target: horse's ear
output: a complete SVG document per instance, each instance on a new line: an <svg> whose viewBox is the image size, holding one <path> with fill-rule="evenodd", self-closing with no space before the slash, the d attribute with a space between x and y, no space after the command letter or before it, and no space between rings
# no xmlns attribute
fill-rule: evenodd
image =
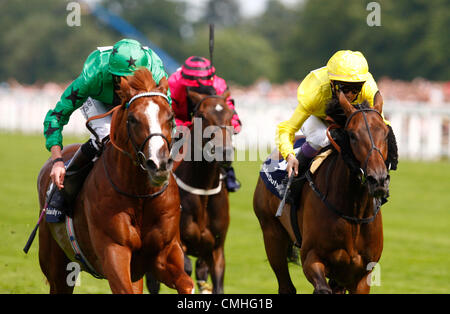
<svg viewBox="0 0 450 314"><path fill-rule="evenodd" d="M347 99L342 91L339 91L339 102L347 117L356 110Z"/></svg>
<svg viewBox="0 0 450 314"><path fill-rule="evenodd" d="M161 93L166 94L167 94L168 88L169 90L169 85L167 80L164 76L160 81L158 85L158 89Z"/></svg>
<svg viewBox="0 0 450 314"><path fill-rule="evenodd" d="M382 113L383 107L383 99L380 92L378 90L376 94L375 93L373 104L374 102L374 109L378 111L380 113Z"/></svg>
<svg viewBox="0 0 450 314"><path fill-rule="evenodd" d="M136 91L129 85L128 80L126 77L121 77L120 84L120 89L118 90L117 91L118 96L120 97L122 101L126 101L128 100L136 94Z"/></svg>
<svg viewBox="0 0 450 314"><path fill-rule="evenodd" d="M226 100L229 96L230 98L230 90L229 89L225 89L227 90L220 96L223 96Z"/></svg>
<svg viewBox="0 0 450 314"><path fill-rule="evenodd" d="M198 93L188 89L187 91L188 95L188 96L193 102L195 104L199 103L202 99L203 97L202 95Z"/></svg>

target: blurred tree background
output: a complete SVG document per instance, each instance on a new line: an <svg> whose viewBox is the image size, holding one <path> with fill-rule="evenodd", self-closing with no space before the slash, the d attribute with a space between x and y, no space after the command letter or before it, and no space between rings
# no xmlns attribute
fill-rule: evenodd
<svg viewBox="0 0 450 314"><path fill-rule="evenodd" d="M250 85L262 77L276 84L291 80L299 81L311 70L325 65L330 56L337 50L344 49L358 50L364 53L369 62L370 70L377 79L384 75L394 79L411 80L417 77L441 81L449 80L450 66L449 56L450 52L450 2L446 0L378 0L381 11L381 26L368 27L367 16L372 12L366 8L371 1L357 0L304 0L293 6L286 6L278 0L268 0L266 11L257 16L243 17L237 0L209 0L202 11L192 9L191 1L173 0L98 0L101 4L110 11L121 16L181 64L190 55L209 56L208 43L208 22L216 24L214 62L218 74L231 82L242 85ZM13 79L25 84L49 82L67 82L77 77L88 54L98 46L111 45L124 37L95 18L86 5L82 5L81 27L69 27L66 22L68 1L58 0L1 0L0 8L0 82Z"/></svg>

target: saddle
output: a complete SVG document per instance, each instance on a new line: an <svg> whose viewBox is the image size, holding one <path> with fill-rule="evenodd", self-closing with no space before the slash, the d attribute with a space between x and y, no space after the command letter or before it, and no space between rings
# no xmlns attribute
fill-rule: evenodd
<svg viewBox="0 0 450 314"><path fill-rule="evenodd" d="M297 212L300 202L301 191L304 184L307 180L305 175L294 178L290 186L282 216L279 217L282 224L288 232L293 241L295 246L301 248L301 233L297 221ZM275 150L266 160L263 164L260 171L260 176L266 187L270 191L281 200L286 190L288 179L286 168L287 163ZM311 175L316 172L325 159L332 153L332 149L330 148L321 151L312 161L306 173L307 175ZM297 154L305 140L305 138L298 138L294 144L294 153Z"/></svg>

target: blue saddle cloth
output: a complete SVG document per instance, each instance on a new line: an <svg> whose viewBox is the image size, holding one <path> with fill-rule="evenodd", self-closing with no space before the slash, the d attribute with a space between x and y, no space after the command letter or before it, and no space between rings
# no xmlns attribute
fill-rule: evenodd
<svg viewBox="0 0 450 314"><path fill-rule="evenodd" d="M269 157L264 161L261 167L260 176L263 181L268 189L276 196L281 200L284 196L280 193L285 190L285 185L282 181L287 175L286 166L287 168L287 162L283 158L279 160L274 160ZM304 143L306 139L303 137L297 140L294 144L294 151L296 155Z"/></svg>
<svg viewBox="0 0 450 314"><path fill-rule="evenodd" d="M62 206L64 206L64 200L62 194L63 193L56 193L56 191L53 193L52 200L49 199L49 196L53 188L53 184L50 184L49 188L47 191L46 195L47 201L45 214L46 216L46 222L51 223L58 223L64 221L65 215ZM65 163L66 169L71 159ZM59 206L53 206L53 204L59 204Z"/></svg>

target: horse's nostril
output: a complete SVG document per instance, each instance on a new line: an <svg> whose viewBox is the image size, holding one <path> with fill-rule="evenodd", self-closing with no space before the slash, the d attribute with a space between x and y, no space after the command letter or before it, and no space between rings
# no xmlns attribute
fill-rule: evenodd
<svg viewBox="0 0 450 314"><path fill-rule="evenodd" d="M153 160L149 159L148 159L146 163L148 168L149 169L155 171L156 171L158 167L157 166L155 162Z"/></svg>

